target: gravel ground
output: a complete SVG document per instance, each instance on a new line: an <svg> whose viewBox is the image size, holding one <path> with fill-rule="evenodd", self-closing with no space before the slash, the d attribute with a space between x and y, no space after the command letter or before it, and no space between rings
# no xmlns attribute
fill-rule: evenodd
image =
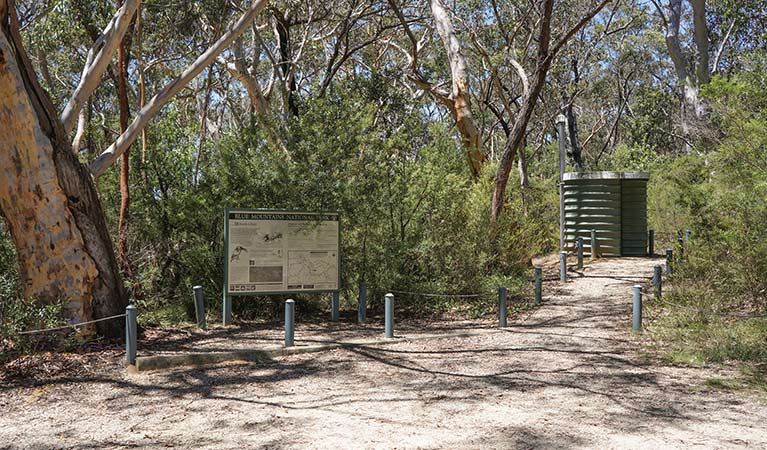
<svg viewBox="0 0 767 450"><path fill-rule="evenodd" d="M615 259L596 262L567 284L547 283L544 306L504 330L490 331L472 337L432 339L284 357L260 364L236 363L200 368L136 374L107 370L74 379L62 377L31 385L9 383L0 387L0 448L18 448L332 448L697 448L767 447L767 405L759 393L707 388L706 379L735 375L726 369L677 367L664 364L647 351L647 340L630 333L631 285L651 275L654 259Z"/></svg>

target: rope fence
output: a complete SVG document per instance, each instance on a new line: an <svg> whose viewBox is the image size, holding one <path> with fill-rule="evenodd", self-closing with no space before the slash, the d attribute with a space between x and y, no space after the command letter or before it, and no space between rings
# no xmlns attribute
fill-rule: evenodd
<svg viewBox="0 0 767 450"><path fill-rule="evenodd" d="M688 310L688 311L703 315L716 316L730 318L763 318L767 317L767 314L752 315L750 314L737 314L727 313L704 309L694 307L686 305L683 305L665 300L653 298L654 302L660 303L680 309Z"/></svg>
<svg viewBox="0 0 767 450"><path fill-rule="evenodd" d="M113 319L125 317L127 315L124 313L122 314L116 315L98 319L78 323L74 324L70 324L63 326L51 328L33 330L23 331L16 334L20 335L25 335L41 333L53 331L58 331L77 327Z"/></svg>
<svg viewBox="0 0 767 450"><path fill-rule="evenodd" d="M475 298L479 297L495 295L495 294L482 293L464 294L453 294L431 293L427 293L408 291L391 290L387 291L395 294L414 295L426 297L443 298Z"/></svg>
<svg viewBox="0 0 767 450"><path fill-rule="evenodd" d="M422 292L406 290L388 290L385 299L385 336L391 339L394 335L394 294L431 298L460 299L497 298L499 327L503 328L507 327L508 288L499 287L497 292L448 293L440 292ZM133 305L128 305L125 313L83 322L50 328L22 331L17 335L27 335L71 329L104 321L126 318L126 363L136 365L137 341L137 308ZM661 265L655 265L656 273L649 277L609 274L604 276L618 278L631 278L643 284L648 281L655 284L656 274L660 277L655 291L656 295L649 296L648 300L652 299L651 305L658 304L685 310L698 314L734 318L763 318L767 315L731 314L679 304L662 298L660 280L664 280ZM568 268L566 253L560 252L559 277L552 274L544 275L541 265L534 267L535 276L528 281L535 285L534 306L540 306L543 301L543 283L557 282L564 283L572 279L567 272L574 272L581 277L589 277L582 272ZM286 347L293 345L294 319L294 301L289 299L286 303L285 327L286 337L285 343ZM634 331L640 331L642 318L642 284L634 284ZM205 307L201 286L194 286L195 305L198 327L205 329ZM364 323L366 319L367 299L367 285L362 281L359 285L358 312L358 323ZM339 291L334 291L331 306L331 320L338 321L340 304ZM653 308L647 318L650 325L661 316L662 312ZM666 261L666 277L671 276L670 253ZM578 259L578 270L582 269L582 255L579 250ZM656 236L661 233L676 237L681 233L667 232L656 232ZM224 323L226 326L226 302L224 308ZM679 244L687 244L685 238ZM689 239L689 231L684 237ZM672 261L682 261L677 258Z"/></svg>
<svg viewBox="0 0 767 450"><path fill-rule="evenodd" d="M705 316L736 319L754 319L767 318L767 314L732 313L712 310L681 304L667 300L662 296L656 295L652 295L652 304L659 304ZM691 230L678 230L677 232L661 231L656 230L654 235L665 235L677 240L680 246L680 254L673 260L677 262L682 261L683 252L690 239L692 234ZM669 258L672 256L671 251L667 251L666 276L668 277L672 274ZM654 311L653 316L648 318L651 324L661 316L661 311ZM653 284L656 285L656 274L649 278ZM656 288L656 294L660 294L659 285ZM641 303L640 305L640 316L641 314ZM658 275L663 276L659 272ZM656 271L659 266L656 266Z"/></svg>

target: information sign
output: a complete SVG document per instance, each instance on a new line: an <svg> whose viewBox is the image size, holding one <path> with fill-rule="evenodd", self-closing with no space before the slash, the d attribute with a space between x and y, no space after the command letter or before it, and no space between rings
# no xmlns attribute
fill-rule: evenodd
<svg viewBox="0 0 767 450"><path fill-rule="evenodd" d="M321 213L243 209L227 209L225 213L225 242L226 254L225 271L226 295L235 295L301 292L320 292L335 291L339 289L340 241L339 213Z"/></svg>

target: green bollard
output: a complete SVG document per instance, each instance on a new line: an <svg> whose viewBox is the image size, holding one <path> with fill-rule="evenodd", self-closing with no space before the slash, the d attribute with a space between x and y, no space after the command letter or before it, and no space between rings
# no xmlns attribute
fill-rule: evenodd
<svg viewBox="0 0 767 450"><path fill-rule="evenodd" d="M205 311L203 295L202 290L202 286L193 286L194 300L195 310L197 326L204 331L207 328L206 323Z"/></svg>
<svg viewBox="0 0 767 450"><path fill-rule="evenodd" d="M363 324L366 319L366 284L364 281L359 283L359 289L358 312L358 323Z"/></svg>
<svg viewBox="0 0 767 450"><path fill-rule="evenodd" d="M394 336L394 295L388 292L385 296L385 338L393 338Z"/></svg>
<svg viewBox="0 0 767 450"><path fill-rule="evenodd" d="M331 321L336 322L339 320L340 312L339 313L340 306L339 291L333 291L332 295L331 306Z"/></svg>
<svg viewBox="0 0 767 450"><path fill-rule="evenodd" d="M563 283L567 281L567 252L563 251L561 252L560 253L560 282L564 282Z"/></svg>
<svg viewBox="0 0 767 450"><path fill-rule="evenodd" d="M535 276L535 304L539 306L542 302L542 269L540 266L536 266L534 270Z"/></svg>
<svg viewBox="0 0 767 450"><path fill-rule="evenodd" d="M659 265L654 265L654 274L653 278L654 292L655 299L660 299L662 296L662 267Z"/></svg>
<svg viewBox="0 0 767 450"><path fill-rule="evenodd" d="M641 285L633 285L633 330L637 332L641 331L642 325L642 298Z"/></svg>
<svg viewBox="0 0 767 450"><path fill-rule="evenodd" d="M598 250L598 245L596 235L596 230L592 228L591 233L591 257L590 255L591 260L595 260L597 258Z"/></svg>
<svg viewBox="0 0 767 450"><path fill-rule="evenodd" d="M232 298L224 292L223 299L223 325L231 325L232 321Z"/></svg>
<svg viewBox="0 0 767 450"><path fill-rule="evenodd" d="M672 268L673 250L671 249L666 249L666 275L667 277L671 276L672 272Z"/></svg>
<svg viewBox="0 0 767 450"><path fill-rule="evenodd" d="M579 237L576 244L577 246L577 269L582 271L583 267L583 238Z"/></svg>
<svg viewBox="0 0 767 450"><path fill-rule="evenodd" d="M507 328L507 288L503 287L498 288L499 304L499 328Z"/></svg>
<svg viewBox="0 0 767 450"><path fill-rule="evenodd" d="M294 325L295 317L295 302L292 298L285 301L285 337L284 339L285 347L292 347L294 344L294 339L295 329Z"/></svg>
<svg viewBox="0 0 767 450"><path fill-rule="evenodd" d="M130 365L136 365L137 343L137 308L131 304L126 307L126 362Z"/></svg>

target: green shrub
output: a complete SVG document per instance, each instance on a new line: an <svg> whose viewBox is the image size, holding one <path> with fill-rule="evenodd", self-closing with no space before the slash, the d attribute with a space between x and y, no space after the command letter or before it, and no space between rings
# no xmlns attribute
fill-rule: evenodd
<svg viewBox="0 0 767 450"><path fill-rule="evenodd" d="M246 125L203 149L209 156L201 166L199 180L193 178L197 148L194 130L179 126L179 112L172 107L150 128L147 164L142 167L134 157L131 215L131 258L136 270L127 283L140 309L152 312L146 323L160 323L193 318L192 285L201 284L213 321L220 314L223 270L223 208L246 207L305 210L338 210L342 216L342 305L353 308L358 281L367 281L371 308L380 308L385 290L445 293L496 292L487 280L511 279L521 276L533 255L552 249L557 229L556 183L552 177L533 177L524 198L519 193L518 180L511 179L506 212L495 228L490 226L489 213L494 166L490 163L478 182L471 181L464 155L447 126L423 119L423 111L408 106L411 100L385 88L386 84L372 80L336 86L326 97L302 104L302 114L280 131L291 158L267 145L263 124ZM233 303L235 315L241 318L280 316L283 296L239 299ZM401 305L422 313L454 307L455 302L403 297ZM120 204L116 172L102 177L100 188L107 204ZM302 295L299 313L314 314L326 307L327 299L316 295ZM108 208L110 225L116 229L116 207Z"/></svg>
<svg viewBox="0 0 767 450"><path fill-rule="evenodd" d="M767 362L767 321L759 317L767 313L767 240L764 233L767 228L767 98L761 81L766 70L764 66L753 72L747 72L731 79L716 78L702 90L711 106L711 120L721 135L713 148L700 148L697 154L680 157L654 172L649 193L650 224L665 230L692 229L692 241L676 265L673 281L674 288L667 297L683 308L672 307L659 332L668 339L675 358L720 362L732 360L751 361L761 365ZM696 313L696 308L707 312Z"/></svg>

